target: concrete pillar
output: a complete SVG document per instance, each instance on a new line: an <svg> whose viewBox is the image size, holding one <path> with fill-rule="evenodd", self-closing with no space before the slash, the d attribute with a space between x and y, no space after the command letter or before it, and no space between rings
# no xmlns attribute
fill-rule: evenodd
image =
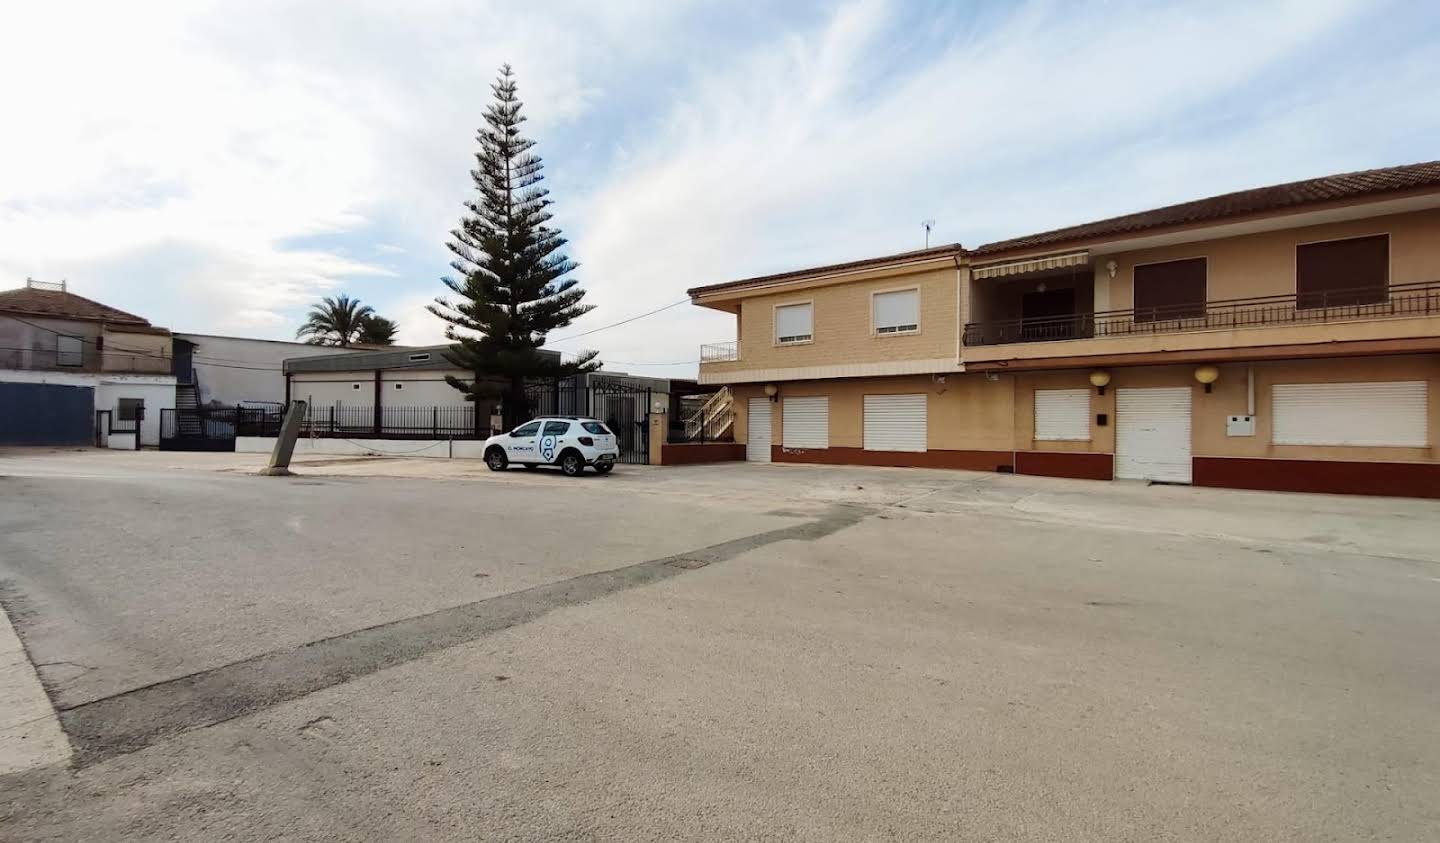
<svg viewBox="0 0 1440 843"><path fill-rule="evenodd" d="M651 407L648 450L648 461L650 465L662 465L662 450L668 437L669 423L669 416L668 411L656 412L656 407Z"/></svg>

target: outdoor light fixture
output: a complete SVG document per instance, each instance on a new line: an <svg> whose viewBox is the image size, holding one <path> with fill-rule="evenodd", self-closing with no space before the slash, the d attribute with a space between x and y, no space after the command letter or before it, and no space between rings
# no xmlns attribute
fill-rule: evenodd
<svg viewBox="0 0 1440 843"><path fill-rule="evenodd" d="M767 397L773 402L778 400L779 387L773 383L769 383L764 386L764 391Z"/></svg>
<svg viewBox="0 0 1440 843"><path fill-rule="evenodd" d="M1096 387L1099 395L1104 395L1106 387L1111 382L1111 376L1106 370L1094 370L1089 375L1089 382Z"/></svg>
<svg viewBox="0 0 1440 843"><path fill-rule="evenodd" d="M1204 365L1196 368L1194 375L1195 379L1204 386L1206 393L1211 393L1213 385L1218 379L1220 374L1218 368L1212 365Z"/></svg>
<svg viewBox="0 0 1440 843"><path fill-rule="evenodd" d="M1116 277L1118 269L1118 263L1114 260L1109 260L1105 265L1107 271L1110 278L1113 279Z"/></svg>

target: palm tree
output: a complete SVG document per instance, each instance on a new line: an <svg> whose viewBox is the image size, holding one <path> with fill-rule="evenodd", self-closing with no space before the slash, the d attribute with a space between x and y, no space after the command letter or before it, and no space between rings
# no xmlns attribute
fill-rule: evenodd
<svg viewBox="0 0 1440 843"><path fill-rule="evenodd" d="M378 315L371 315L362 319L360 328L355 341L357 344L389 346L394 344L394 337L398 330L398 323Z"/></svg>
<svg viewBox="0 0 1440 843"><path fill-rule="evenodd" d="M320 304L313 305L305 321L296 333L297 338L305 338L308 344L348 347L355 341L355 337L362 329L365 320L375 315L372 308L346 295L341 295L335 298L325 297Z"/></svg>

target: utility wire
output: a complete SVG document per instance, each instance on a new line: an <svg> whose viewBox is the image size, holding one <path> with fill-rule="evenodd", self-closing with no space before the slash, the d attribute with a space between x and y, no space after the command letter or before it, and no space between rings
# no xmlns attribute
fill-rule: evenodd
<svg viewBox="0 0 1440 843"><path fill-rule="evenodd" d="M689 297L647 312L636 315L617 322L599 327L580 333L557 339L547 341L546 345L572 340L632 322L690 302Z"/></svg>

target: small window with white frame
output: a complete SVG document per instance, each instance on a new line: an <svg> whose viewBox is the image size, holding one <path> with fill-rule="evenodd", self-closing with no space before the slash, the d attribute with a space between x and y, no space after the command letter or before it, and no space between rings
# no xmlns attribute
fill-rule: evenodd
<svg viewBox="0 0 1440 843"><path fill-rule="evenodd" d="M873 332L877 335L888 335L918 332L920 319L920 296L918 288L874 293L872 297L872 322Z"/></svg>
<svg viewBox="0 0 1440 843"><path fill-rule="evenodd" d="M813 302L776 306L775 311L775 334L777 345L808 343L813 339Z"/></svg>

